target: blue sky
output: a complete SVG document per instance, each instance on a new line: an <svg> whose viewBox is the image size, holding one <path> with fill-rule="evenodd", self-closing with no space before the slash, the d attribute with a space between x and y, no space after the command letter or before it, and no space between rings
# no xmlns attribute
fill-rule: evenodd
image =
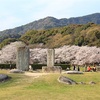
<svg viewBox="0 0 100 100"><path fill-rule="evenodd" d="M8 29L16 27L27 24L28 23L32 22L39 19L44 18L48 16L51 16L59 19L62 18L66 18L82 16L94 13L99 13L100 11L100 0L0 0L0 31L7 29Z"/></svg>

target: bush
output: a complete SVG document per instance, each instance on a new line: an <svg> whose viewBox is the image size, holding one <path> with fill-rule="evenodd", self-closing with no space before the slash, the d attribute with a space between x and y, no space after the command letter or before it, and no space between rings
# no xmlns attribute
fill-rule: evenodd
<svg viewBox="0 0 100 100"><path fill-rule="evenodd" d="M48 66L45 64L33 64L31 65L33 69L33 70L40 69L42 69L43 66Z"/></svg>
<svg viewBox="0 0 100 100"><path fill-rule="evenodd" d="M55 64L55 66L61 66L62 69L65 70L68 68L70 69L71 65L67 64Z"/></svg>
<svg viewBox="0 0 100 100"><path fill-rule="evenodd" d="M33 64L31 65L33 69L33 70L40 69L42 69L43 66L48 66L45 64ZM63 70L66 70L68 67L70 70L71 65L63 64L56 64L53 66L61 66Z"/></svg>
<svg viewBox="0 0 100 100"><path fill-rule="evenodd" d="M16 64L0 64L0 69L12 69L16 68Z"/></svg>
<svg viewBox="0 0 100 100"><path fill-rule="evenodd" d="M16 64L0 64L0 69L12 69L16 68ZM31 64L31 65L33 69L34 70L38 69L42 69L43 66L48 66L45 64ZM67 64L56 64L53 66L61 66L63 70L66 70L68 67L70 70L71 65Z"/></svg>

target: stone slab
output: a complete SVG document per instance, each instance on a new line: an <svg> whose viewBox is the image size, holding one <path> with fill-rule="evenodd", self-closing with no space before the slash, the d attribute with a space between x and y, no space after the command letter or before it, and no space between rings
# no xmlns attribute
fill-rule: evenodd
<svg viewBox="0 0 100 100"><path fill-rule="evenodd" d="M83 74L83 72L79 71L66 71L67 74Z"/></svg>
<svg viewBox="0 0 100 100"><path fill-rule="evenodd" d="M54 66L55 58L55 50L53 49L47 49L47 67L53 67Z"/></svg>
<svg viewBox="0 0 100 100"><path fill-rule="evenodd" d="M13 69L9 71L11 72L9 73L24 73L24 71L17 69Z"/></svg>
<svg viewBox="0 0 100 100"><path fill-rule="evenodd" d="M28 71L29 69L29 48L25 46L26 47L18 47L17 50L16 63L17 70L18 69L24 71Z"/></svg>
<svg viewBox="0 0 100 100"><path fill-rule="evenodd" d="M73 80L65 76L60 76L58 79L59 82L71 85L76 84L78 83Z"/></svg>
<svg viewBox="0 0 100 100"><path fill-rule="evenodd" d="M57 73L61 73L62 71L62 70L61 66L57 66L51 67L43 66L42 68L42 72L51 73L49 72Z"/></svg>
<svg viewBox="0 0 100 100"><path fill-rule="evenodd" d="M3 80L3 82L9 79L8 75L2 74L0 74L0 82L2 82Z"/></svg>

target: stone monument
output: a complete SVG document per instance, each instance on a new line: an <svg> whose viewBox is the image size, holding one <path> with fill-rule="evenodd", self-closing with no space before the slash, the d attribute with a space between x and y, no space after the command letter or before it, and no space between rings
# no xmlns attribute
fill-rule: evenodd
<svg viewBox="0 0 100 100"><path fill-rule="evenodd" d="M47 49L47 67L54 67L55 55L55 50L53 49Z"/></svg>
<svg viewBox="0 0 100 100"><path fill-rule="evenodd" d="M43 66L42 68L42 72L60 72L61 74L62 68L59 66L54 66L55 60L55 50L53 49L47 49L47 66Z"/></svg>
<svg viewBox="0 0 100 100"><path fill-rule="evenodd" d="M16 61L16 65L17 69L24 71L27 71L29 68L29 48L26 46L21 46L23 47L18 47L17 50Z"/></svg>

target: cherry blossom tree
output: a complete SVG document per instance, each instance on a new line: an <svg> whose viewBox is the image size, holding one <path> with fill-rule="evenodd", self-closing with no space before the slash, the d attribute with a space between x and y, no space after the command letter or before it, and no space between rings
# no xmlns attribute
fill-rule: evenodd
<svg viewBox="0 0 100 100"><path fill-rule="evenodd" d="M83 65L88 63L89 64L100 63L100 48L98 48L94 46L95 47L81 46L83 47L75 46L62 46L64 47L56 48L55 49L55 63L57 63L66 62L64 63L70 62L72 64ZM0 63L8 63L13 62L11 63L16 63L16 51L18 46L26 45L21 42L14 42L6 46L1 50L0 51ZM47 48L43 49L44 48L33 48L35 49L30 49L30 62L31 64L35 63L39 63L46 64L47 60L47 56L46 51L47 53Z"/></svg>

